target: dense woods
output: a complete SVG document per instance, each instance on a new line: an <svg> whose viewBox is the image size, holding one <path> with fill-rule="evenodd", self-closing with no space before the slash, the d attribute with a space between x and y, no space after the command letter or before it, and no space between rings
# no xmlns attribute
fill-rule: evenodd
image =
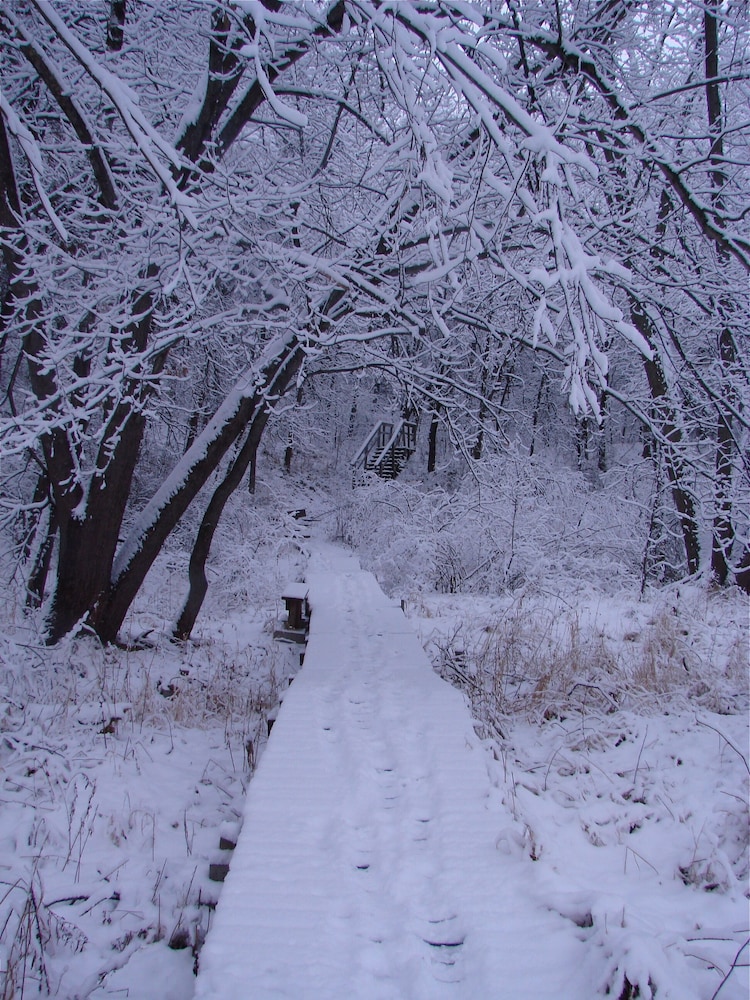
<svg viewBox="0 0 750 1000"><path fill-rule="evenodd" d="M187 600L175 631L189 636L206 589L205 560L224 505L249 472L271 422L305 447L320 433L356 438L382 404L420 423L419 476L441 476L438 452L476 470L498 453L529 459L546 449L587 474L594 491L625 442L650 461L643 573L670 580L701 573L750 589L748 422L749 15L745 4L575 0L553 3L346 0L299 3L4 0L0 7L0 219L2 516L13 533L30 606L43 606L48 641L55 642L83 623L110 642L170 533L194 502L200 511ZM347 489L349 454L338 465Z"/></svg>
<svg viewBox="0 0 750 1000"><path fill-rule="evenodd" d="M748 798L748 603L750 578L750 5L741 0L0 0L0 1000L39 996L179 1000L208 995L205 976L251 958L258 996L567 997L747 1000ZM259 909L249 937L224 953L211 942L232 891ZM291 633L283 596L309 595L311 631ZM285 978L299 958L300 986Z"/></svg>

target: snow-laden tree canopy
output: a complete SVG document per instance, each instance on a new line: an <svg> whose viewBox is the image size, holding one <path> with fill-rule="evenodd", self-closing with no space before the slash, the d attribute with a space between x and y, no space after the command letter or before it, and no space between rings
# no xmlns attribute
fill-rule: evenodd
<svg viewBox="0 0 750 1000"><path fill-rule="evenodd" d="M700 568L695 476L714 482L712 565L720 579L741 568L748 549L741 522L747 503L748 125L748 14L737 4L680 5L611 0L548 3L346 0L334 3L263 0L123 4L5 0L0 6L0 243L2 247L2 448L14 472L28 461L40 472L32 495L9 490L7 506L48 510L42 549L57 541L57 570L47 612L51 639L63 635L85 617L101 637L112 639L161 544L233 445L235 480L251 459L275 402L319 363L381 368L402 380L415 404L443 411L460 432L480 401L487 407L509 344L556 359L572 410L601 419L608 398L630 406L659 442L683 530L688 571ZM149 420L187 404L185 388L199 382L196 358L209 350L223 372L210 419L193 423L187 446L145 505L132 503L131 486ZM629 358L630 380L612 383L612 358Z"/></svg>

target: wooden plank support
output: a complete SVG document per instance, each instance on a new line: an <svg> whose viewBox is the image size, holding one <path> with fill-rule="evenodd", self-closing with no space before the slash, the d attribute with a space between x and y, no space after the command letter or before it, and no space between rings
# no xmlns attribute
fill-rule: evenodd
<svg viewBox="0 0 750 1000"><path fill-rule="evenodd" d="M281 596L285 604L286 612L286 619L279 623L279 627L274 632L274 639L302 643L306 641L306 636L309 624L308 584L301 582L288 583L284 588Z"/></svg>
<svg viewBox="0 0 750 1000"><path fill-rule="evenodd" d="M286 585L281 596L285 603L287 614L287 624L289 628L299 629L306 628L309 620L308 594L309 590L306 583L292 583Z"/></svg>
<svg viewBox="0 0 750 1000"><path fill-rule="evenodd" d="M221 850L215 853L209 864L209 880L216 882L223 882L228 874L232 852L231 850Z"/></svg>

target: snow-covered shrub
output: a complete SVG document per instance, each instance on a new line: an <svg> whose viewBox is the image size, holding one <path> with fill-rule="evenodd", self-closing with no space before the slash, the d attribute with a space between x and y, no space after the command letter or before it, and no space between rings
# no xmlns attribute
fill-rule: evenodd
<svg viewBox="0 0 750 1000"><path fill-rule="evenodd" d="M542 890L538 901L576 927L577 938L585 942L592 997L668 1000L740 1000L747 995L747 907L749 875L747 717L748 707L747 601L737 592L680 586L639 597L639 588L609 596L579 585L555 595L537 590L497 599L423 593L408 603L437 670L465 692L512 824L500 834L499 847L533 865Z"/></svg>
<svg viewBox="0 0 750 1000"><path fill-rule="evenodd" d="M663 694L673 702L729 715L740 711L750 703L745 625L746 605L739 593L714 594L697 587L674 588L653 594L648 602L638 600L636 591L613 598L579 586L574 593L555 594L530 589L516 596L466 605L460 597L447 604L425 594L411 602L411 613L423 619L423 638L437 668L448 679L465 686L473 704L475 716L481 720L488 704L494 717L521 715L537 719L550 718L575 710L610 713L621 708L655 711Z"/></svg>
<svg viewBox="0 0 750 1000"><path fill-rule="evenodd" d="M140 963L169 983L170 997L191 995L194 959L209 924L219 890L207 877L223 820L237 821L246 781L266 740L268 716L292 663L264 631L269 604L248 608L237 623L217 612L203 624L199 641L175 645L163 635L180 588L182 563L172 551L161 559L127 626L131 633L151 635L136 648L103 647L93 638L78 637L47 648L36 633L36 614L22 615L23 594L9 587L0 624L0 998L18 1000L26 996L98 996L101 990L117 992L122 983L136 995Z"/></svg>
<svg viewBox="0 0 750 1000"><path fill-rule="evenodd" d="M216 609L221 614L271 606L280 593L280 587L289 579L297 579L302 576L305 561L303 529L293 515L294 508L306 506L304 502L297 503L292 489L281 474L269 471L259 478L255 494L251 496L243 489L237 491L227 504L222 520L221 531L215 539L207 566L210 586L206 601L206 612Z"/></svg>
<svg viewBox="0 0 750 1000"><path fill-rule="evenodd" d="M144 947L161 943L186 949L182 968L188 984L192 978L192 962L207 927L218 890L208 879L208 867L222 821L238 819L248 768L253 766L266 734L266 715L278 699L273 654L257 644L244 651L218 638L176 648L167 644L137 651L103 649L91 639L73 640L51 650L5 638L0 653L1 794L0 853L5 867L0 879L1 997L87 995Z"/></svg>
<svg viewBox="0 0 750 1000"><path fill-rule="evenodd" d="M342 502L337 514L337 534L356 548L366 566L374 571L385 590L490 593L516 591L523 587L557 587L560 581L584 579L610 589L623 582L639 579L645 536L643 507L633 493L638 484L617 472L596 489L582 473L510 452L480 462L454 492L407 481L387 482L372 477Z"/></svg>

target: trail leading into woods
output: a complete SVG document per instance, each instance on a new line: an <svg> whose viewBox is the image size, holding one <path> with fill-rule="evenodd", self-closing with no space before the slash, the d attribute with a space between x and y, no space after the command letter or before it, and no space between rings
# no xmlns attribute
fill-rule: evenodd
<svg viewBox="0 0 750 1000"><path fill-rule="evenodd" d="M354 557L333 547L321 547L310 561L311 632L304 665L286 695L265 754L249 787L243 829L202 956L196 996L200 1000L235 1000L285 997L291 1000L387 1000L440 1000L444 998L535 1000L581 997L594 993L584 974L583 946L572 923L544 908L536 891L534 862L508 847L510 821L461 695L434 674L417 638L400 609L392 606L371 574L361 571Z"/></svg>

